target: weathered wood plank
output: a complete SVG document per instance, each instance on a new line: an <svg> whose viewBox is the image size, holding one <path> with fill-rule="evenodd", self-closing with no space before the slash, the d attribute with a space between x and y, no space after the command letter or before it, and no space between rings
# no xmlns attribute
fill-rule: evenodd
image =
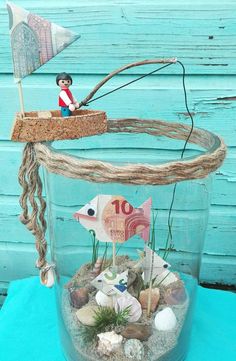
<svg viewBox="0 0 236 361"><path fill-rule="evenodd" d="M62 1L58 5L55 1L46 3L20 0L14 2L35 13L61 25L69 28L81 34L81 39L71 46L42 68L39 72L50 73L60 72L62 67L66 71L84 74L89 73L103 73L111 70L111 63L114 68L126 63L145 58L177 56L190 68L192 74L235 74L236 62L236 36L235 25L236 21L235 10L235 2L227 2L228 6L219 1L207 3L184 1L179 0L174 3L148 1L144 3L136 0L111 2L107 1L79 1L68 2ZM8 22L7 13L3 3L1 3L0 12L0 19L2 39L2 50L0 58L0 68L2 72L11 72L10 51L8 33Z"/></svg>

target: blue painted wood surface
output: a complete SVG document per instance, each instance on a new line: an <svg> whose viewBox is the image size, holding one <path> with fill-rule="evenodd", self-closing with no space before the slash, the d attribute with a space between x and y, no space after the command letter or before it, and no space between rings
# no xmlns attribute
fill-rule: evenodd
<svg viewBox="0 0 236 361"><path fill-rule="evenodd" d="M105 74L126 63L147 58L177 56L186 65L189 105L194 117L195 125L220 134L225 140L229 148L226 162L214 175L212 202L204 250L201 277L202 281L214 283L236 284L236 87L236 3L232 0L225 2L221 0L195 1L185 0L165 1L113 0L89 0L51 1L15 0L15 3L63 26L68 27L82 35L80 40L74 44L23 82L26 110L53 109L57 107L58 89L55 84L55 75L61 71L67 71L73 74L74 83L73 88L78 99L82 99ZM10 142L10 133L15 112L19 109L17 90L12 77L12 67L8 31L8 19L4 1L0 1L0 90L1 94L0 111L0 277L1 286L13 279L35 274L34 263L36 255L32 237L18 221L20 210L18 203L20 188L17 181L17 174L21 158L22 145ZM156 118L190 123L184 105L180 70L179 66L172 66L157 75L147 78L92 104L91 108L106 109L109 117L133 116L147 118ZM125 139L121 135L107 138L106 142L101 144L100 137L95 137L92 144L88 139L84 139L79 143L84 155L89 157L96 153L98 148L106 147L112 156L114 147L119 147ZM155 68L152 66L128 71L117 77L105 86L104 91L109 90ZM155 147L155 143L143 136L141 142L144 154L147 147ZM73 142L59 142L58 147L72 151L75 146ZM131 146L135 147L141 138L133 134ZM170 152L176 153L170 142Z"/></svg>

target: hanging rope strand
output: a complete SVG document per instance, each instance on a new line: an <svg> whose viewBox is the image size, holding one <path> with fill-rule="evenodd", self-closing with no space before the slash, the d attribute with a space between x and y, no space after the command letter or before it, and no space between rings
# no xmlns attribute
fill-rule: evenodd
<svg viewBox="0 0 236 361"><path fill-rule="evenodd" d="M46 226L46 222L44 214L46 207L46 203L42 196L42 183L39 174L39 164L36 159L35 155L35 151L33 143L27 143L23 152L22 164L20 168L19 175L19 182L23 189L22 194L20 198L20 204L23 210L23 212L20 218L21 222L30 230L35 237L36 247L39 257L36 263L36 267L40 268L44 267L47 263L45 258L47 250L47 243L45 239ZM29 204L31 209L31 214L29 211ZM40 202L38 206L37 200ZM36 193L38 195L36 200Z"/></svg>
<svg viewBox="0 0 236 361"><path fill-rule="evenodd" d="M27 171L29 167L29 164L31 156L31 149L32 145L31 143L27 143L23 151L22 163L19 170L18 179L20 185L21 185L22 189L22 193L19 200L20 205L23 211L21 215L20 216L20 220L22 223L26 225L29 221L28 197L28 192L29 188L27 176Z"/></svg>

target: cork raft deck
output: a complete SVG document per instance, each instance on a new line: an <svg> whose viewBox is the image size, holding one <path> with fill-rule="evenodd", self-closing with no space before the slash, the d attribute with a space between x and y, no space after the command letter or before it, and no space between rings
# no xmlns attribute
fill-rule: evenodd
<svg viewBox="0 0 236 361"><path fill-rule="evenodd" d="M75 110L70 117L60 117L60 110L53 110L51 111L38 111L26 112L23 118L20 113L17 112L11 136L12 141L23 142L34 142L58 140L73 139L94 135L106 132L107 128L107 120L105 111L87 110Z"/></svg>

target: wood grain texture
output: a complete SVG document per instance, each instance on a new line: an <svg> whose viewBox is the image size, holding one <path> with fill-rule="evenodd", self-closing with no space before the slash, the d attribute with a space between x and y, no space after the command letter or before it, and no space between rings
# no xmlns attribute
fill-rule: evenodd
<svg viewBox="0 0 236 361"><path fill-rule="evenodd" d="M195 125L220 134L225 140L229 148L226 161L213 178L212 203L205 243L201 275L201 280L210 283L218 282L228 284L236 284L236 124L235 120L236 102L236 1L209 0L203 1L177 0L173 1L109 0L71 0L69 4L63 0L59 2L54 0L47 1L15 0L15 3L63 26L68 27L82 35L79 40L23 82L26 110L41 110L54 109L57 103L58 89L55 83L55 74L64 70L73 74L73 91L78 99L83 99L105 74L126 63L156 57L168 57L177 56L186 65L189 106L194 117ZM21 158L22 145L9 142L14 115L19 109L17 89L12 80L12 68L9 42L7 13L2 0L0 6L0 90L1 96L0 145L0 281L6 285L11 279L24 277L38 273L34 268L36 256L32 237L17 220L20 210L18 203L20 191L17 181L17 173ZM179 121L190 124L185 107L179 66L173 65L157 75L147 78L90 105L89 109L107 110L108 117L136 117L165 119L171 121ZM182 143L175 145L144 136L133 135L129 137L129 145L126 137L120 134L109 136L105 135L77 141L57 142L56 148L87 158L110 159L124 160L128 150L130 159L155 159L155 148L160 153L162 149L169 148L168 158L177 159ZM156 66L150 66L129 71L110 81L99 94L105 92L136 78L140 74L153 70ZM59 229L70 229L70 214L66 206L60 210L62 219L58 219ZM88 201L86 189L81 188L81 203ZM90 250L88 242L87 247L83 247L83 253L89 254ZM61 205L65 201L61 191ZM76 244L76 236L72 240ZM68 251L67 263L70 258ZM121 145L124 149L118 150Z"/></svg>

